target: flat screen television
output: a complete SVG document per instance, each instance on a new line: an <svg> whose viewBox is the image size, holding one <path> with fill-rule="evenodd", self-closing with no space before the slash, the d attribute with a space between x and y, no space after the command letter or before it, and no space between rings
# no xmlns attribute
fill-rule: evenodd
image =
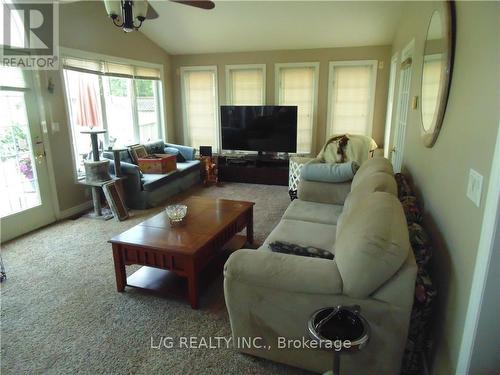
<svg viewBox="0 0 500 375"><path fill-rule="evenodd" d="M222 149L227 150L255 151L264 152L296 152L297 136L297 106L221 106Z"/></svg>

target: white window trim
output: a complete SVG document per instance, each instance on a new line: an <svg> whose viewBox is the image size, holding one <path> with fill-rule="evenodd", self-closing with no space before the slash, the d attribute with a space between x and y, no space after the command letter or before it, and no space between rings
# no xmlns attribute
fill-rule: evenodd
<svg viewBox="0 0 500 375"><path fill-rule="evenodd" d="M350 61L329 61L328 86L328 99L326 135L326 139L335 133L332 128L332 104L334 92L333 90L334 80L334 76L333 71L336 66L360 66L371 65L373 77L371 91L371 101L369 105L370 106L369 121L368 135L372 137L373 127L374 108L376 89L377 74L378 64L378 60L354 60Z"/></svg>
<svg viewBox="0 0 500 375"><path fill-rule="evenodd" d="M218 92L218 74L216 65L212 65L208 66L184 66L179 68L181 85L181 96L182 116L183 132L184 142L187 142L190 138L189 128L186 122L187 118L186 106L185 99L185 92L186 94L184 75L186 72L195 71L212 71L215 75L215 81L214 85L215 93L215 105L216 109L215 114L215 119L216 123L215 130L216 150L213 150L213 152L219 152L221 148L221 140L220 117L220 112Z"/></svg>
<svg viewBox="0 0 500 375"><path fill-rule="evenodd" d="M94 60L101 60L109 62L134 65L155 68L160 71L160 81L163 89L157 91L159 106L158 115L160 123L160 131L159 136L163 139L167 140L166 135L167 123L164 108L165 89L164 72L164 67L162 64L158 64L108 55L91 52L65 47L60 47L59 49L61 57L70 57ZM69 110L70 110L70 102L66 90L66 81L64 75L64 69L61 63L59 69L59 78L63 85L64 86L62 90L65 104L66 122L70 127L70 142L74 181L77 182L81 181L81 176L79 179L76 167L76 161L74 153L74 146L73 132ZM104 112L104 118L106 115Z"/></svg>
<svg viewBox="0 0 500 375"><path fill-rule="evenodd" d="M391 62L389 75L389 79L388 96L386 108L386 118L384 136L384 157L389 159L390 155L390 149L392 140L391 135L394 129L393 127L395 118L394 113L395 106L396 102L396 86L398 75L398 70L399 52L397 52L391 57Z"/></svg>
<svg viewBox="0 0 500 375"><path fill-rule="evenodd" d="M311 154L315 152L316 146L317 125L318 101L319 73L320 62L298 62L296 63L275 63L275 102L276 104L280 103L281 98L280 95L281 92L280 87L281 83L280 74L280 69L285 68L314 68L314 78L313 89L314 93L313 106L313 115L311 147Z"/></svg>
<svg viewBox="0 0 500 375"><path fill-rule="evenodd" d="M262 101L262 105L266 105L266 64L237 64L233 65L225 65L225 77L226 83L225 87L226 93L226 102L228 106L233 104L231 75L231 71L242 70L254 70L258 69L262 71L263 78Z"/></svg>

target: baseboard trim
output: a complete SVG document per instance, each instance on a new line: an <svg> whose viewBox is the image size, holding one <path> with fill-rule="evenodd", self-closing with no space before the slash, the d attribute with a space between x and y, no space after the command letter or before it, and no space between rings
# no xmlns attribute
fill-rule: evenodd
<svg viewBox="0 0 500 375"><path fill-rule="evenodd" d="M73 216L88 210L92 208L94 206L93 205L92 201L88 201L83 203L65 210L60 211L58 215L57 214L57 219L60 220L66 219Z"/></svg>

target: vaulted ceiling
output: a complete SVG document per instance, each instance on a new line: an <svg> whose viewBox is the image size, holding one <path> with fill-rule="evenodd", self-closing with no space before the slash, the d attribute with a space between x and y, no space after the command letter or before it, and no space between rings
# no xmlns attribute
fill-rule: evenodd
<svg viewBox="0 0 500 375"><path fill-rule="evenodd" d="M143 33L171 54L184 54L272 50L362 46L391 44L404 6L402 2L386 1L254 1L215 0L216 6L214 10L203 10L165 0L150 0L159 15L158 19L146 21L141 29Z"/></svg>

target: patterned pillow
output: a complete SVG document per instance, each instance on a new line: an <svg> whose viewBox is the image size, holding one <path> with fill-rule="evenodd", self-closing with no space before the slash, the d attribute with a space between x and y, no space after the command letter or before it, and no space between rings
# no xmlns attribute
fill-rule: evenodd
<svg viewBox="0 0 500 375"><path fill-rule="evenodd" d="M427 266L432 255L432 250L428 236L423 228L420 224L416 223L410 223L408 226L409 235L409 239L419 268Z"/></svg>
<svg viewBox="0 0 500 375"><path fill-rule="evenodd" d="M414 192L409 182L408 178L404 175L400 173L396 173L394 177L395 177L397 183L398 189L398 197L401 199L406 196L415 196Z"/></svg>
<svg viewBox="0 0 500 375"><path fill-rule="evenodd" d="M400 200L403 207L406 218L408 224L413 223L422 223L422 214L420 209L417 203L417 198L413 196L403 196Z"/></svg>
<svg viewBox="0 0 500 375"><path fill-rule="evenodd" d="M269 245L272 251L275 252L294 255L311 257L329 259L333 260L335 255L326 250L313 247L306 247L288 243L286 242L276 241Z"/></svg>

